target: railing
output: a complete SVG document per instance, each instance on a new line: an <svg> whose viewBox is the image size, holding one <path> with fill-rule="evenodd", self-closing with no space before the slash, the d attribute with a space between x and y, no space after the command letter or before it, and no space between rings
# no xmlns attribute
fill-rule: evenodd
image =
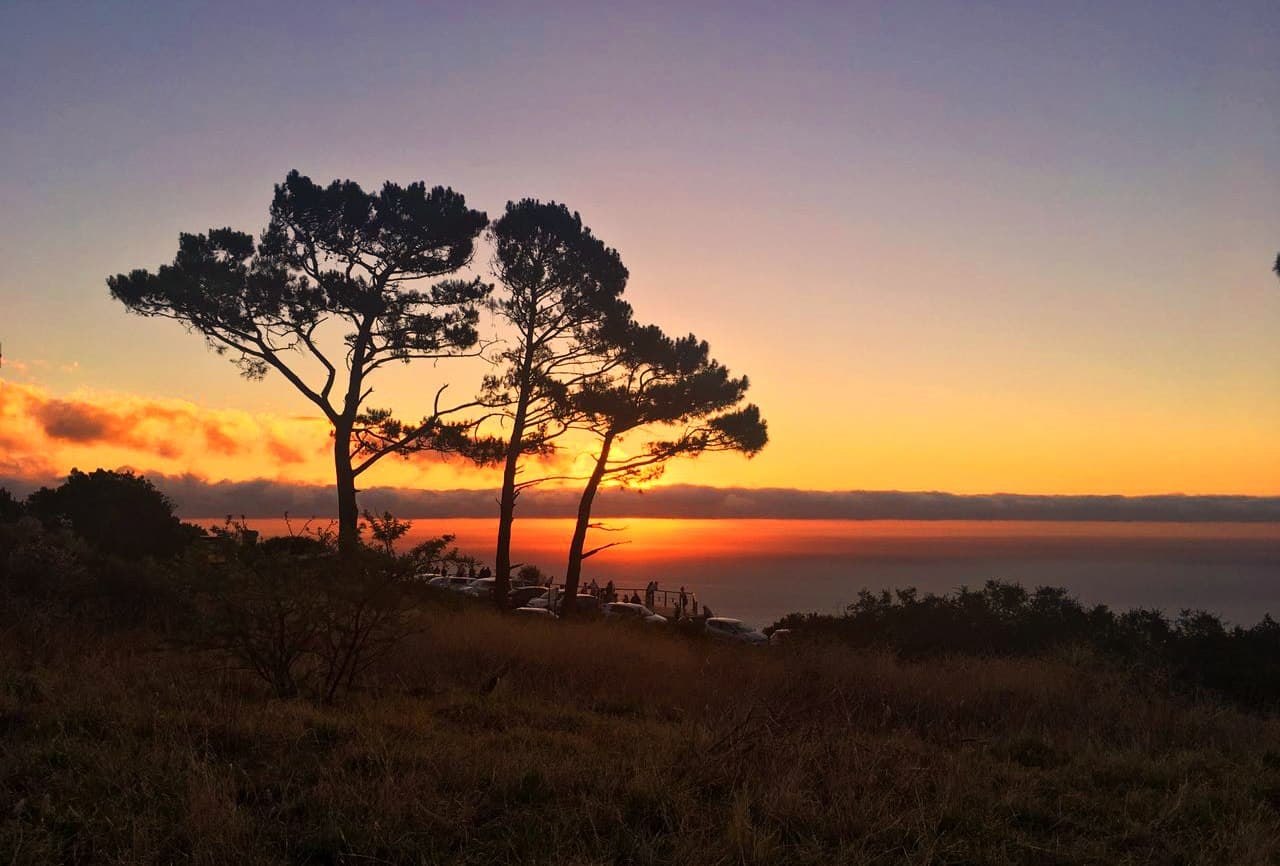
<svg viewBox="0 0 1280 866"><path fill-rule="evenodd" d="M658 589L650 591L643 587L625 587L615 586L613 592L617 598L605 598L606 586L580 585L578 591L582 594L594 595L603 602L612 601L631 601L633 596L656 613L672 616L679 612L685 616L700 616L703 612L703 607L696 593L688 590L668 590ZM564 583L553 584L559 594L564 592Z"/></svg>

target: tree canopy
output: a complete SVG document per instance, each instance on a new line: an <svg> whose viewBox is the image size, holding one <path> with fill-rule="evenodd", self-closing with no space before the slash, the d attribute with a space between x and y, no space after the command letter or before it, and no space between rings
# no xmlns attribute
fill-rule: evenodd
<svg viewBox="0 0 1280 866"><path fill-rule="evenodd" d="M575 598L583 560L604 548L584 551L593 502L601 483L609 478L624 482L657 477L671 459L716 451L735 451L752 457L768 443L767 426L755 404L741 404L749 385L747 377L734 378L722 364L711 358L708 344L692 335L672 340L657 327L624 322L602 329L595 347L601 354L599 370L565 396L572 406L565 411L599 438L597 458L582 493L566 570L566 599ZM636 455L613 458L613 447L623 435L647 427L656 433Z"/></svg>
<svg viewBox="0 0 1280 866"><path fill-rule="evenodd" d="M66 481L56 488L41 487L27 498L27 512L48 524L65 522L92 547L102 552L133 559L149 556L166 557L176 554L202 532L198 527L182 523L176 515L173 503L146 478L129 471L119 472L101 469L86 473L73 468Z"/></svg>
<svg viewBox="0 0 1280 866"><path fill-rule="evenodd" d="M452 357L473 351L477 344L478 305L491 289L480 280L444 279L425 286L422 282L455 272L471 260L475 239L488 223L485 213L468 208L462 195L446 187L386 182L379 192L367 192L349 179L322 187L294 169L274 190L268 226L257 241L249 234L228 228L181 235L173 264L108 278L110 293L134 313L177 320L202 334L215 351L228 354L246 378L260 379L274 369L318 408L333 427L340 548L349 553L358 541L355 478L388 454L426 450L467 451L467 423L454 416L475 403L441 406L441 388L427 413L417 422L403 423L389 410L366 407L372 373L393 362ZM341 347L334 349L322 340L320 329L331 321L341 326Z"/></svg>

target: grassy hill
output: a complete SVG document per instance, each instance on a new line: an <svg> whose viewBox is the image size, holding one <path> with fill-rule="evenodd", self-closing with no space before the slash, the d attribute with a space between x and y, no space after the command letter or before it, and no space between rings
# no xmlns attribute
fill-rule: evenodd
<svg viewBox="0 0 1280 866"><path fill-rule="evenodd" d="M756 649L594 623L522 622L479 608L426 607L417 614L419 631L381 661L363 688L332 705L270 698L261 685L214 654L174 649L156 629L96 630L46 609L0 615L0 863L783 863L1280 863L1280 720L1178 695L1151 673L1127 672L1082 653L1018 659L940 658L908 663L881 651L821 643Z"/></svg>

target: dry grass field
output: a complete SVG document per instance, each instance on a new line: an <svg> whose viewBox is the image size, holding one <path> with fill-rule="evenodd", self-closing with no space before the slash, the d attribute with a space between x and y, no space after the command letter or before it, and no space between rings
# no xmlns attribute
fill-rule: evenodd
<svg viewBox="0 0 1280 866"><path fill-rule="evenodd" d="M93 635L63 622L9 617L0 638L0 863L274 863L821 864L1280 863L1280 721L1171 695L1162 683L1103 666L1091 658L938 660L916 664L836 646L746 648L596 623L524 622L476 608L422 612L422 630L382 663L365 688L332 705L269 698L259 684L216 657L171 649L149 631Z"/></svg>

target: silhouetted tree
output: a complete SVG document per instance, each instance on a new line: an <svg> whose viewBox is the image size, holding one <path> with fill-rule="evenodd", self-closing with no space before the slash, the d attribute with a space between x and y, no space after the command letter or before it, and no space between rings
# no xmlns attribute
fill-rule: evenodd
<svg viewBox="0 0 1280 866"><path fill-rule="evenodd" d="M182 523L174 513L173 503L148 480L131 472L117 472L101 469L88 473L73 469L66 481L57 488L42 487L27 498L27 511L49 526L64 522L91 547L102 552L135 559L147 556L166 557L174 555L202 533L198 527Z"/></svg>
<svg viewBox="0 0 1280 866"><path fill-rule="evenodd" d="M570 545L565 581L566 613L576 596L583 560L614 544L584 551L593 503L601 483L607 479L628 480L650 479L662 473L666 461L683 456L695 457L710 451L736 451L752 457L767 444L767 426L754 404L740 405L749 386L747 377L733 378L726 368L710 357L708 344L691 335L673 341L658 328L627 323L613 331L606 329L599 334L605 355L604 373L583 382L570 396L575 415L600 438L596 462L580 498L574 534ZM610 454L622 436L646 428L654 428L660 437L647 442L639 455L614 459Z"/></svg>
<svg viewBox="0 0 1280 866"><path fill-rule="evenodd" d="M461 193L419 182L404 187L388 182L376 193L367 193L352 181L335 181L323 188L294 170L275 188L268 226L256 243L251 235L224 227L204 234L181 234L175 260L153 273L141 269L107 279L111 294L137 314L175 319L201 333L216 352L229 352L245 378L260 380L273 368L321 410L333 429L340 551L348 557L359 543L355 479L387 454L432 450L468 450L467 423L446 421L469 404L441 407L439 390L430 412L417 423L402 423L386 409L365 408L371 374L392 362L455 357L477 346L477 305L491 289L479 280L448 279L420 288L418 282L457 271L471 259L475 239L487 223L486 214L468 208ZM344 329L340 350L323 346L319 329L331 321Z"/></svg>
<svg viewBox="0 0 1280 866"><path fill-rule="evenodd" d="M5 488L0 487L0 522L11 522L18 519L22 516L24 509L21 501L14 497L10 491Z"/></svg>
<svg viewBox="0 0 1280 866"><path fill-rule="evenodd" d="M494 272L507 292L493 303L496 314L511 325L515 335L512 345L499 356L504 371L485 380L485 402L502 409L511 426L506 443L495 565L494 602L504 607L510 583L510 547L516 502L521 490L536 481L517 481L522 455L547 451L570 426L564 394L583 374L594 353L588 347L592 333L611 320L630 318L630 308L620 299L629 275L618 254L594 236L578 215L561 204L527 199L507 205L505 214L489 230L495 245Z"/></svg>

